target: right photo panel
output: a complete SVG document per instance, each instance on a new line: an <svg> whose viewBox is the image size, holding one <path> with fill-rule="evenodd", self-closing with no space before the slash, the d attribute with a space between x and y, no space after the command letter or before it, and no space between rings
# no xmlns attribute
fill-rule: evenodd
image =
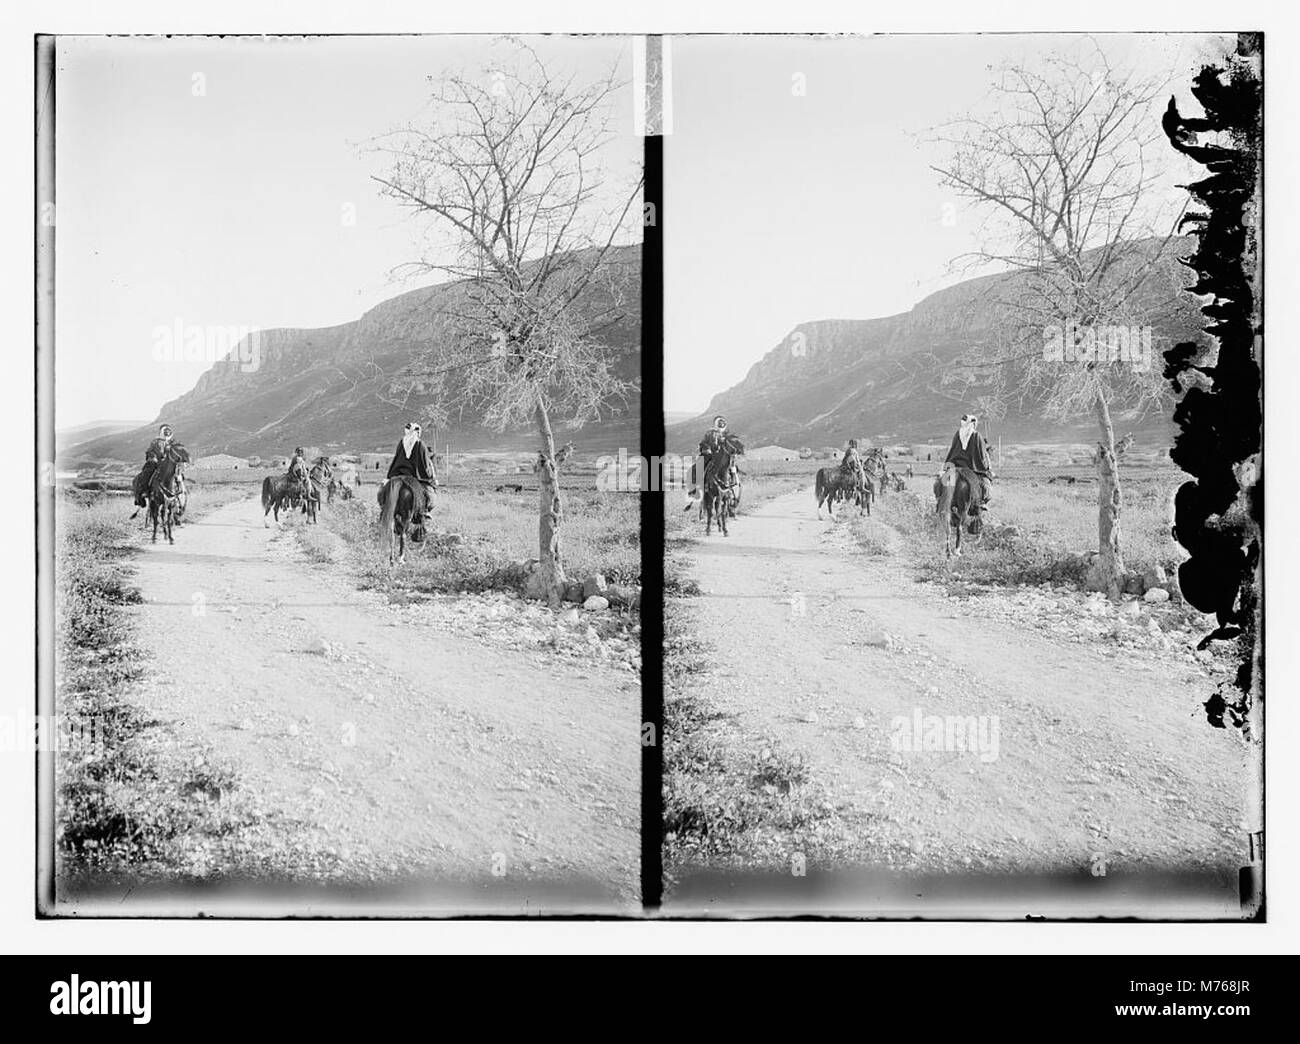
<svg viewBox="0 0 1300 1044"><path fill-rule="evenodd" d="M1260 192L1262 40L1256 33L1119 35L715 36L665 38L664 209L665 578L662 914L681 917L1080 918L1227 920L1255 917L1263 901L1261 637L1262 468Z"/></svg>

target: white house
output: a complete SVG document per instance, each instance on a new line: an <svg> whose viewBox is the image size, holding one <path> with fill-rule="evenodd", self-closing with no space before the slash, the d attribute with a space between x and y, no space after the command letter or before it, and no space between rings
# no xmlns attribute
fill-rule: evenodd
<svg viewBox="0 0 1300 1044"><path fill-rule="evenodd" d="M237 469L246 467L247 463L245 459L226 454L216 454L199 458L191 464L192 468L205 470L212 469Z"/></svg>
<svg viewBox="0 0 1300 1044"><path fill-rule="evenodd" d="M769 445L746 451L745 457L756 460L796 460L800 457L798 450L791 449L775 445Z"/></svg>

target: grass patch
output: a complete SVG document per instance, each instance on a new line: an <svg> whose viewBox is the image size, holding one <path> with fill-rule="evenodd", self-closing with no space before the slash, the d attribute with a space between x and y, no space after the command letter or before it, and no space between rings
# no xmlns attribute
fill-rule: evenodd
<svg viewBox="0 0 1300 1044"><path fill-rule="evenodd" d="M57 632L55 705L60 743L55 762L56 873L61 881L153 877L200 879L234 870L246 875L268 871L278 857L264 839L252 836L271 827L239 793L238 776L206 747L185 741L142 709L131 697L145 675L149 659L126 607L141 600L131 581L130 557L141 536L122 498L98 497L89 503L61 502L56 529L56 606ZM190 499L201 513L233 498L204 496ZM273 826L278 844L286 844L292 833L279 824Z"/></svg>
<svg viewBox="0 0 1300 1044"><path fill-rule="evenodd" d="M452 487L437 495L431 524L434 531L423 547L408 544L406 562L398 571L389 569L386 541L378 523L377 488L367 488L361 497L322 508L319 526L300 526L298 532L309 555L336 562L345 553L362 587L388 591L440 593L477 592L508 587L502 573L515 561L537 557L538 507L536 493L522 495ZM636 495L565 490L562 553L567 576L576 580L595 573L602 573L610 583L637 585L641 580L640 507Z"/></svg>
<svg viewBox="0 0 1300 1044"><path fill-rule="evenodd" d="M853 520L855 538L869 554L904 554L925 579L1011 585L1053 583L1082 584L1087 567L1087 555L1097 548L1097 486L1081 483L1076 486L1007 479L996 482L983 537L979 543L964 542L962 559L951 570L944 554L944 533L929 492L930 478L916 477L907 492L886 494L875 502L871 520ZM1170 535L1172 490L1166 478L1141 476L1124 482L1121 539L1126 569L1136 573L1158 564L1172 577L1185 555ZM883 535L881 525L898 536L899 540Z"/></svg>
<svg viewBox="0 0 1300 1044"><path fill-rule="evenodd" d="M825 789L813 780L802 757L789 753L769 737L744 734L735 718L709 705L702 682L709 672L708 647L687 629L681 603L670 599L666 605L664 648L665 676L664 829L663 852L665 871L670 880L694 863L758 866L782 864L795 851L809 856L844 848L846 842L844 826Z"/></svg>

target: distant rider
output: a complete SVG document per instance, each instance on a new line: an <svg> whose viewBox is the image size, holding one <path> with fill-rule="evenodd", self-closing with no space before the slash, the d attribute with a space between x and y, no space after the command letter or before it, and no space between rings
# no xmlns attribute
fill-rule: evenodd
<svg viewBox="0 0 1300 1044"><path fill-rule="evenodd" d="M157 436L148 444L145 453L145 464L134 481L135 507L146 507L146 497L156 470L171 449L173 442L173 432L169 425L163 424L159 427Z"/></svg>
<svg viewBox="0 0 1300 1044"><path fill-rule="evenodd" d="M302 485L305 493L309 477L308 470L305 459L305 453L303 447L296 447L288 467L288 477Z"/></svg>
<svg viewBox="0 0 1300 1044"><path fill-rule="evenodd" d="M842 459L840 467L842 472L856 477L858 488L865 488L867 483L864 466L858 451L858 442L857 438L851 438Z"/></svg>
<svg viewBox="0 0 1300 1044"><path fill-rule="evenodd" d="M728 433L726 418L718 414L714 419L712 428L704 436L698 445L698 461L695 478L695 486L690 493L694 497L708 472L713 457L722 447ZM734 474L727 477L730 482L734 479ZM732 467L733 473L735 468L734 462Z"/></svg>
<svg viewBox="0 0 1300 1044"><path fill-rule="evenodd" d="M409 422L405 427L403 435L396 448L394 458L387 472L388 479L404 476L415 478L419 483L424 495L422 504L417 503L412 523L420 523L425 515L432 511L432 495L438 484L432 455L421 439L421 426L415 422Z"/></svg>

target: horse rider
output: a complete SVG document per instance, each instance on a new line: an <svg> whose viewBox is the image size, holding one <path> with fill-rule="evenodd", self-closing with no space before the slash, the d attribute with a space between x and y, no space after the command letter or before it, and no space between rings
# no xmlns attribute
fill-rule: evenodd
<svg viewBox="0 0 1300 1044"><path fill-rule="evenodd" d="M305 459L305 453L303 447L296 447L288 467L288 477L301 485L305 493L308 487L309 474Z"/></svg>
<svg viewBox="0 0 1300 1044"><path fill-rule="evenodd" d="M412 522L417 524L422 521L425 514L432 512L432 495L438 484L432 455L421 439L422 431L419 423L408 422L396 448L394 457L387 473L387 478L409 477L417 480L424 494L423 503L416 503Z"/></svg>
<svg viewBox="0 0 1300 1044"><path fill-rule="evenodd" d="M135 497L134 502L136 507L146 507L146 495L151 485L153 477L158 467L167 455L173 445L173 433L171 427L164 423L159 427L157 436L146 447L144 466L136 478L134 484Z"/></svg>
<svg viewBox="0 0 1300 1044"><path fill-rule="evenodd" d="M958 430L954 435L945 463L945 467L950 465L962 469L975 477L972 484L978 488L972 490L972 514L978 514L991 498L991 481L995 477L990 465L988 447L978 428L978 416L968 413L961 417Z"/></svg>
<svg viewBox="0 0 1300 1044"><path fill-rule="evenodd" d="M698 462L695 475L695 485L690 494L692 498L703 483L715 454L721 449L728 434L727 422L724 416L719 415L714 418L713 425L705 434L698 446ZM734 484L738 470L734 458L727 477L728 484Z"/></svg>
<svg viewBox="0 0 1300 1044"><path fill-rule="evenodd" d="M856 476L859 489L867 486L864 466L858 451L858 442L857 438L850 438L840 466L841 471L846 474Z"/></svg>

